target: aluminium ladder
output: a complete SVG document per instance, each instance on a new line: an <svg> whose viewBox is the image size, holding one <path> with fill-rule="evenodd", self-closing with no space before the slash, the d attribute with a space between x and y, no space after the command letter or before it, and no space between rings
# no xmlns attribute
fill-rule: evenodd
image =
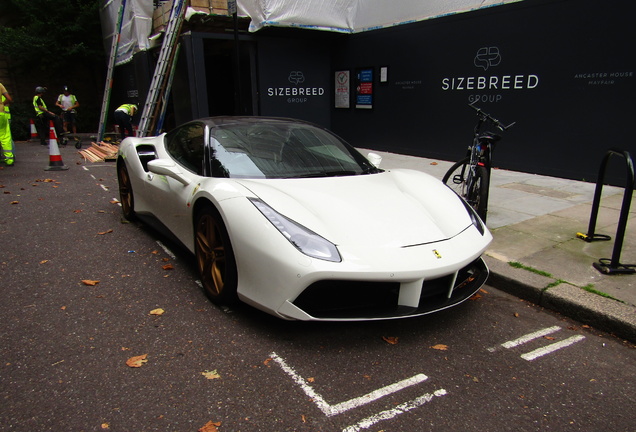
<svg viewBox="0 0 636 432"><path fill-rule="evenodd" d="M171 66L175 60L175 46L181 30L185 12L185 0L174 0L169 19L164 35L164 39L162 45L151 84L142 113L140 122L138 127L137 136L142 137L147 136L154 133L158 123L163 124L162 119L157 118L163 116L165 112L161 107L167 103L166 97L174 68Z"/></svg>
<svg viewBox="0 0 636 432"><path fill-rule="evenodd" d="M97 142L101 142L103 140L105 132L105 127L112 89L113 79L113 73L120 39L123 20L123 16L126 0L122 0L118 13L118 17L112 42L107 73L107 77L105 87L98 131Z"/></svg>

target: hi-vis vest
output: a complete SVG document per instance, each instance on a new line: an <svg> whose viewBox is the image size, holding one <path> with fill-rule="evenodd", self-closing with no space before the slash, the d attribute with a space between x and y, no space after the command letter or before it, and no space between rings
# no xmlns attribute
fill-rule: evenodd
<svg viewBox="0 0 636 432"><path fill-rule="evenodd" d="M69 96L68 96L70 100L71 106L74 106L77 101L77 99L75 95L73 94L69 94ZM58 97L57 102L62 103L62 101L65 96L64 94L60 94ZM75 110L71 111L74 112L75 112Z"/></svg>
<svg viewBox="0 0 636 432"><path fill-rule="evenodd" d="M10 117L10 107L8 105L4 105L6 98L3 94L2 96L2 102L4 106L4 111L5 115L7 115L9 119Z"/></svg>
<svg viewBox="0 0 636 432"><path fill-rule="evenodd" d="M41 96L36 95L33 99L33 103L36 115L37 116L38 116L44 113L39 107L39 106L43 106L46 111L47 107L44 101L41 97Z"/></svg>
<svg viewBox="0 0 636 432"><path fill-rule="evenodd" d="M133 104L124 104L115 110L118 111L123 111L127 113L128 115L133 116L134 114L135 108Z"/></svg>

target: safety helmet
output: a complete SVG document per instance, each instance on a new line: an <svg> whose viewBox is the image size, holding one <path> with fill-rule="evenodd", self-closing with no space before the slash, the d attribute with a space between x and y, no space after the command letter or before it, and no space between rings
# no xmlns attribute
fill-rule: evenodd
<svg viewBox="0 0 636 432"><path fill-rule="evenodd" d="M47 89L45 88L47 87L37 86L35 89L35 93L45 93Z"/></svg>

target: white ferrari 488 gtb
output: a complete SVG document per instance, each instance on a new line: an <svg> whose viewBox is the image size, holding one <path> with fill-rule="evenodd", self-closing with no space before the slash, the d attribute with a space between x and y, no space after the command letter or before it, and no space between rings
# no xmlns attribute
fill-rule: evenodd
<svg viewBox="0 0 636 432"><path fill-rule="evenodd" d="M126 219L152 220L155 225L170 232L194 254L204 289L214 302L224 304L239 300L283 319L310 320L371 320L418 316L457 305L473 295L485 282L489 272L481 256L493 237L469 205L436 178L416 170L381 170L348 144L324 128L298 120L260 117L217 117L191 121L157 137L128 137L121 143L116 163L122 208Z"/></svg>

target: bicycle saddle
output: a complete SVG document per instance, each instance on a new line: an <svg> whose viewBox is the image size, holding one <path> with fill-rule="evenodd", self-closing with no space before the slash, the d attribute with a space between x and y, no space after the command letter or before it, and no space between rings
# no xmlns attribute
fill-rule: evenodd
<svg viewBox="0 0 636 432"><path fill-rule="evenodd" d="M486 132L479 135L479 140L487 140L492 142L496 142L500 140L501 140L502 137L500 135L489 132Z"/></svg>

